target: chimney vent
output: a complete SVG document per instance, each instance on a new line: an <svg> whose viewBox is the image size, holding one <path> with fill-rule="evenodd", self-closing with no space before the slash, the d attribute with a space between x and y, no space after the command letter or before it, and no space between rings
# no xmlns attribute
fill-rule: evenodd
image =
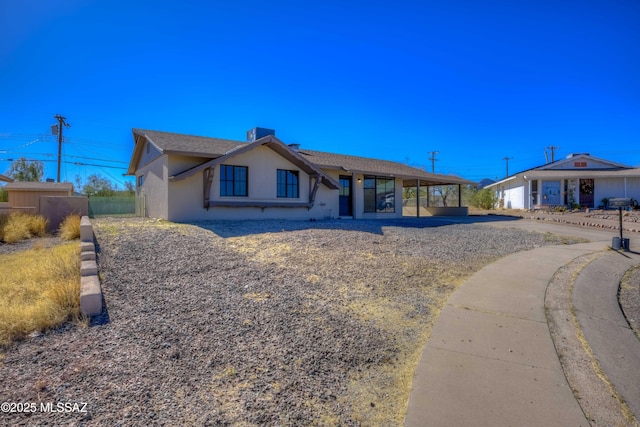
<svg viewBox="0 0 640 427"><path fill-rule="evenodd" d="M252 142L256 141L256 140L270 135L275 136L275 130L265 128L255 127L255 128L248 130L246 134L247 142Z"/></svg>

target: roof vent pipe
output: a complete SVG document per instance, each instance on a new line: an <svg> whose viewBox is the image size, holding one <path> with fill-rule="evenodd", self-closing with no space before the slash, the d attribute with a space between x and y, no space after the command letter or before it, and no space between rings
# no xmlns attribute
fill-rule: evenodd
<svg viewBox="0 0 640 427"><path fill-rule="evenodd" d="M292 144L288 144L288 145L292 150L298 152L300 148L300 144L296 143L290 143Z"/></svg>

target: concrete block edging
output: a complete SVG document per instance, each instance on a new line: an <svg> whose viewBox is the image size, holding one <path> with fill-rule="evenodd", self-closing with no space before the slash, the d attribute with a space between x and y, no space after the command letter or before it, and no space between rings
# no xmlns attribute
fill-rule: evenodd
<svg viewBox="0 0 640 427"><path fill-rule="evenodd" d="M88 216L82 216L80 226L80 246L81 250L80 261L81 268L80 269L81 274L80 283L80 309L83 314L88 316L100 314L102 311L102 295L96 260L95 245L93 242L93 228Z"/></svg>

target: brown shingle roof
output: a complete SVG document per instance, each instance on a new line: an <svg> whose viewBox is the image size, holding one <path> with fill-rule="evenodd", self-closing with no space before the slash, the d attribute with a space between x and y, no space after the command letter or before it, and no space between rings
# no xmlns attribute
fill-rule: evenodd
<svg viewBox="0 0 640 427"><path fill-rule="evenodd" d="M346 171L368 174L376 174L399 177L414 178L419 178L431 182L445 182L453 184L474 184L456 176L448 175L432 174L420 169L415 168L401 163L390 161L347 155L300 149L299 153L313 163L322 168L342 169Z"/></svg>
<svg viewBox="0 0 640 427"><path fill-rule="evenodd" d="M376 174L417 180L421 179L421 185L454 184L476 184L472 182L453 175L444 175L432 174L425 171L392 161L323 152L311 150L301 149L297 153L311 163L320 168L341 170L375 175ZM164 154L175 154L188 155L213 159L248 145L250 143L245 142L214 138L180 134L167 132L133 129L134 135L145 137L160 149ZM135 151L129 169L130 174L135 173L134 167L137 163ZM136 143L135 150L141 150L141 144Z"/></svg>
<svg viewBox="0 0 640 427"><path fill-rule="evenodd" d="M171 154L187 154L202 157L217 157L247 144L247 143L237 141L215 138L188 135L166 132L136 129L133 129L133 133L145 136L164 153Z"/></svg>

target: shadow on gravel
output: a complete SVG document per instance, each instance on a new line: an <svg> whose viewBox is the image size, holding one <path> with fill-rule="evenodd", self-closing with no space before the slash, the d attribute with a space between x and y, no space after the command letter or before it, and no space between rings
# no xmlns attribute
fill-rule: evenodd
<svg viewBox="0 0 640 427"><path fill-rule="evenodd" d="M106 301L103 294L102 300L103 310L100 314L95 316L91 316L89 323L89 327L104 325L110 323L110 318L108 308L106 304Z"/></svg>
<svg viewBox="0 0 640 427"><path fill-rule="evenodd" d="M99 315L91 316L89 323L89 327L104 325L110 323L110 318L108 308L103 293L102 298L102 304L103 310ZM94 236L94 241L96 256L96 260L100 265L101 247L97 239Z"/></svg>
<svg viewBox="0 0 640 427"><path fill-rule="evenodd" d="M513 221L520 220L521 218L511 216L491 215L474 215L465 217L425 217L421 218L409 217L394 219L380 219L370 220L366 219L348 220L336 219L311 221L307 220L236 220L192 222L191 224L208 230L223 238L240 237L255 234L269 233L315 229L327 229L361 231L379 235L383 235L383 227L422 228L440 227L457 224L468 224Z"/></svg>

